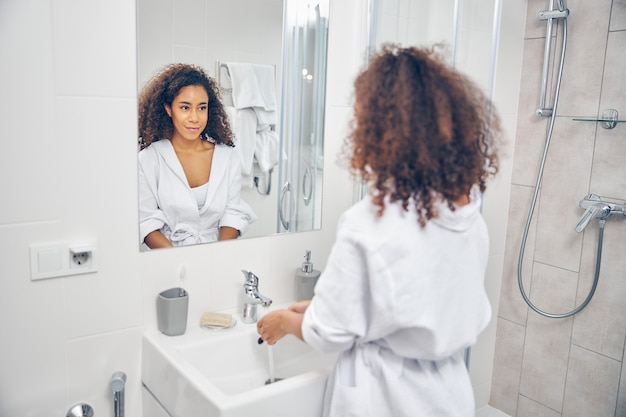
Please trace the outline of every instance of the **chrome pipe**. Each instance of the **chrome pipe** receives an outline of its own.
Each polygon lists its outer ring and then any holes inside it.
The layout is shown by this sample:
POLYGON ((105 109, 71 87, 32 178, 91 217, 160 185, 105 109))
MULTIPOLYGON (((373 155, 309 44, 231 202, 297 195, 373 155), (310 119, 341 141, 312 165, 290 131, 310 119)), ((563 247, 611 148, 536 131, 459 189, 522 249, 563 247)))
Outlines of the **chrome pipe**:
POLYGON ((118 371, 113 374, 110 381, 110 387, 113 392, 114 406, 114 417, 124 417, 125 412, 124 405, 125 400, 124 395, 125 391, 126 375, 124 372, 118 371))

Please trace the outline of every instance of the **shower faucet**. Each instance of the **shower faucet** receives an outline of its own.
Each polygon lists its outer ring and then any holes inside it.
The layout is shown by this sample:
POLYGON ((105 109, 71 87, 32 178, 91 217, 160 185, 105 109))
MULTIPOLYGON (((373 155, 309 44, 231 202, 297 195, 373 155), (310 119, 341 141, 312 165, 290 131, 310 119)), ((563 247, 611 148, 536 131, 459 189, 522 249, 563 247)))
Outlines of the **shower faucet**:
POLYGON ((600 220, 605 220, 612 214, 621 214, 626 216, 626 203, 623 202, 619 203, 606 200, 596 194, 591 193, 578 203, 580 207, 586 210, 575 228, 578 233, 582 232, 587 226, 592 219, 596 218, 600 220))

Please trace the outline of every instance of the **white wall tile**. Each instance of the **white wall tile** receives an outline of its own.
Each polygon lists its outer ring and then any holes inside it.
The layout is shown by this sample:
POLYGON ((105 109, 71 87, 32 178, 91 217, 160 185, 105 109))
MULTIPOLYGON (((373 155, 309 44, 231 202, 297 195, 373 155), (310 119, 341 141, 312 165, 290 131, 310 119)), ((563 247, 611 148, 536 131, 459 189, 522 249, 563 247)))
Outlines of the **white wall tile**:
POLYGON ((138 85, 139 89, 143 87, 146 81, 150 79, 158 68, 162 67, 164 63, 169 62, 173 51, 173 0, 136 0, 137 8, 137 25, 136 29, 138 85))
POLYGON ((141 416, 141 351, 136 347, 141 345, 142 327, 133 328, 111 333, 105 333, 90 337, 71 340, 67 344, 68 366, 67 378, 69 386, 67 397, 68 404, 83 402, 90 404, 94 409, 94 415, 113 416, 113 395, 110 385, 111 376, 116 372, 122 372, 126 373, 125 398, 124 404, 126 415, 141 416))
POLYGON ((207 21, 207 9, 205 0, 176 0, 173 4, 172 16, 173 22, 173 41, 174 45, 183 45, 200 48, 205 48, 206 26, 210 25, 210 21, 207 21))
MULTIPOLYGON (((49 415, 51 410, 57 410, 57 414, 64 412, 65 403, 65 385, 67 378, 67 360, 65 346, 65 338, 63 281, 59 280, 48 280, 29 282, 29 272, 10 267, 14 264, 8 259, 17 259, 25 267, 27 260, 18 253, 25 252, 22 247, 22 252, 15 249, 3 251, 3 256, 8 256, 2 268, 0 304, 3 318, 0 328, 2 335, 0 365, 2 372, 0 379, 0 390, 3 400, 0 406, 0 415, 14 416, 23 415, 42 416, 49 415)), ((5 244, 2 249, 9 249, 5 244)))
POLYGON ((328 59, 329 68, 334 68, 328 72, 327 83, 327 96, 326 100, 327 106, 350 106, 352 102, 352 93, 355 76, 362 68, 365 61, 365 34, 363 22, 364 13, 366 12, 365 1, 359 0, 347 0, 345 1, 333 1, 331 4, 329 24, 329 30, 333 42, 329 42, 328 59))
POLYGON ((57 220, 61 214, 58 198, 60 162, 56 156, 58 141, 55 133, 54 92, 54 60, 51 37, 47 36, 52 30, 50 1, 27 2, 6 1, 1 4, 0 23, 0 48, 3 58, 0 67, 0 114, 4 121, 10 119, 13 123, 0 122, 0 137, 5 147, 10 146, 10 150, 0 153, 0 187, 3 191, 3 201, 21 202, 21 204, 0 204, 0 223, 5 224, 57 220), (28 164, 24 164, 21 155, 29 155, 28 164))
POLYGON ((135 49, 135 3, 123 0, 113 0, 106 2, 78 2, 70 0, 53 0, 53 32, 55 63, 56 93, 60 95, 77 96, 123 97, 132 98, 136 95, 135 49))

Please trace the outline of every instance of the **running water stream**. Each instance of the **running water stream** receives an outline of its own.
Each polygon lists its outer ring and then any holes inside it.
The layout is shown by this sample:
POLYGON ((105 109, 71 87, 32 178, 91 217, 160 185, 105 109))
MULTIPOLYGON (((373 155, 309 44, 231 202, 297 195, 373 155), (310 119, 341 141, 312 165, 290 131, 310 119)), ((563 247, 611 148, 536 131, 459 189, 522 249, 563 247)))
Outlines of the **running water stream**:
POLYGON ((273 346, 267 345, 268 359, 268 369, 269 377, 267 381, 264 383, 267 385, 272 383, 276 381, 274 374, 274 355, 273 346))
MULTIPOLYGON (((265 381, 265 385, 271 384, 281 380, 281 378, 275 378, 275 374, 274 355, 273 346, 266 343, 268 355, 268 373, 269 378, 265 381)), ((259 338, 259 343, 262 343, 262 339, 259 338)), ((268 306, 265 310, 269 310, 268 306)))

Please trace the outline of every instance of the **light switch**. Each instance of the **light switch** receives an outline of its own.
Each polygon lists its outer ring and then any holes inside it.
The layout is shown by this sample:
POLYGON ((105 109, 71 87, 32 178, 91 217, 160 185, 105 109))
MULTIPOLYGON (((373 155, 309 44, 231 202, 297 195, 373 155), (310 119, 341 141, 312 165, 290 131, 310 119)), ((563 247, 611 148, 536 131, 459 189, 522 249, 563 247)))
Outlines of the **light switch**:
POLYGON ((44 249, 39 251, 37 255, 38 261, 38 272, 44 273, 51 272, 57 272, 63 270, 62 257, 62 248, 53 248, 51 249, 44 249))

